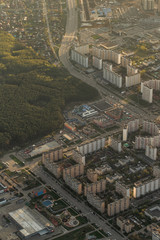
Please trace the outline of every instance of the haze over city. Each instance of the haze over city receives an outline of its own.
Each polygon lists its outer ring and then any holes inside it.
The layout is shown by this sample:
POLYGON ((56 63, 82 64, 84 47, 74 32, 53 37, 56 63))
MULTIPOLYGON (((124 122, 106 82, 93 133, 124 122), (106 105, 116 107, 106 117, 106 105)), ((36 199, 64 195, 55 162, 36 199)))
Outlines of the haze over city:
POLYGON ((160 0, 0 0, 0 240, 91 240, 95 239, 110 240, 160 240, 160 0))

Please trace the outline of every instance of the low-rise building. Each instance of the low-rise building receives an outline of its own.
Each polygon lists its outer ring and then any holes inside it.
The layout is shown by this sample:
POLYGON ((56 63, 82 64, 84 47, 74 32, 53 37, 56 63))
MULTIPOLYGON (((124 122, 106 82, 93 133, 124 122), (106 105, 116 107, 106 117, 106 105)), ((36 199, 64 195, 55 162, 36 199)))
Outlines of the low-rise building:
POLYGON ((111 172, 112 171, 112 167, 107 164, 103 164, 105 165, 101 165, 101 166, 96 168, 95 171, 98 175, 102 175, 106 173, 107 172, 111 172))
POLYGON ((122 232, 123 230, 127 233, 130 233, 132 230, 134 226, 134 225, 129 219, 125 219, 125 218, 121 216, 117 218, 117 226, 119 226, 122 232))

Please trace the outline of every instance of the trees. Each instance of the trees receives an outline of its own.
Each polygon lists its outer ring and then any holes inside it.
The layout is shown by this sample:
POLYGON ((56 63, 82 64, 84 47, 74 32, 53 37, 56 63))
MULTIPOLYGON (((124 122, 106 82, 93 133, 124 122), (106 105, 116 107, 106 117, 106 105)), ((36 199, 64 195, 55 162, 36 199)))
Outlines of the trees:
POLYGON ((53 131, 57 130, 63 126, 63 118, 62 111, 66 105, 72 101, 88 101, 98 96, 98 91, 75 78, 70 76, 68 72, 64 69, 55 67, 55 66, 42 59, 34 52, 32 48, 27 48, 18 42, 10 35, 0 31, 0 74, 3 70, 3 77, 0 81, 1 85, 0 90, 0 148, 4 148, 10 146, 24 143, 35 138, 40 137, 53 131))

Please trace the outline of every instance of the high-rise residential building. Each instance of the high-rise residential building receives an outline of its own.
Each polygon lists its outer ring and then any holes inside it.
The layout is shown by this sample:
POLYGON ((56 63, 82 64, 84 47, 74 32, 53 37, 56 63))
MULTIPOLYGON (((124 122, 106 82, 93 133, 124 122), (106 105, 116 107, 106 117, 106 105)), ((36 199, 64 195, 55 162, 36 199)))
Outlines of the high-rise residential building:
POLYGON ((88 45, 75 46, 75 50, 80 53, 84 55, 87 54, 91 53, 90 52, 89 45, 87 44, 88 45))
POLYGON ((155 147, 153 147, 149 145, 146 146, 145 154, 146 156, 153 160, 156 160, 157 158, 157 148, 155 147))
POLYGON ((127 57, 126 56, 122 56, 121 59, 121 63, 122 67, 127 68, 127 66, 131 66, 132 65, 132 61, 127 57))
POLYGON ((73 150, 72 153, 72 157, 74 161, 80 164, 83 164, 85 167, 85 155, 82 154, 76 150, 73 150))
POLYGON ((69 175, 71 178, 75 178, 76 177, 84 174, 84 165, 82 164, 75 164, 77 165, 73 165, 67 168, 64 168, 63 171, 63 180, 65 177, 65 175, 69 175))
POLYGON ((150 192, 152 192, 159 189, 160 187, 160 178, 156 178, 156 179, 151 180, 141 183, 143 182, 138 182, 134 184, 133 191, 133 196, 134 198, 138 198, 145 195, 150 192))
POLYGON ((100 212, 103 213, 105 212, 105 201, 97 196, 97 195, 91 193, 87 193, 87 201, 95 208, 100 212))
POLYGON ((130 87, 135 85, 140 84, 141 80, 140 73, 137 73, 137 74, 130 76, 126 76, 125 79, 125 85, 126 87, 130 87))
POLYGON ((92 182, 97 182, 98 174, 92 169, 88 169, 87 172, 87 178, 92 182))
POLYGON ((58 148, 44 153, 42 155, 42 161, 43 163, 48 162, 55 162, 62 159, 63 157, 63 150, 62 148, 58 148))
POLYGON ((129 133, 136 132, 139 128, 140 123, 139 119, 135 119, 135 120, 128 122, 127 126, 128 132, 129 133))
POLYGON ((147 11, 152 10, 154 10, 155 2, 155 0, 141 0, 143 9, 147 11))
POLYGON ((103 78, 112 84, 118 87, 118 88, 122 88, 122 76, 117 74, 118 73, 116 73, 112 71, 111 71, 105 67, 103 69, 103 78))
POLYGON ((114 139, 111 137, 110 136, 108 143, 109 141, 109 146, 114 150, 118 152, 121 152, 122 150, 122 145, 121 141, 114 139))
POLYGON ((142 130, 147 133, 148 133, 154 136, 154 135, 158 135, 159 133, 159 129, 157 125, 153 122, 143 121, 142 126, 142 130))
POLYGON ((64 180, 67 185, 74 191, 79 194, 82 194, 82 183, 75 178, 73 178, 69 175, 66 174, 64 177, 64 180))
POLYGON ((128 209, 130 204, 130 200, 129 197, 125 197, 123 198, 122 198, 111 203, 107 205, 107 210, 108 216, 114 216, 114 215, 124 211, 128 209))
POLYGON ((102 59, 96 58, 98 57, 93 56, 92 62, 94 67, 98 69, 99 70, 101 70, 103 66, 103 62, 102 59))
POLYGON ((118 181, 116 181, 116 192, 118 192, 118 193, 123 195, 123 197, 129 197, 130 199, 131 191, 131 190, 129 186, 125 185, 125 184, 118 181))
POLYGON ((148 102, 151 103, 153 102, 153 89, 148 87, 149 86, 145 86, 144 83, 141 83, 142 97, 143 100, 148 102))
POLYGON ((73 49, 71 51, 71 60, 74 61, 79 64, 86 68, 88 68, 88 56, 86 56, 80 53, 73 49))
POLYGON ((128 65, 127 66, 127 76, 132 76, 138 74, 138 69, 135 68, 135 67, 128 65))
POLYGON ((86 197, 87 193, 92 193, 94 194, 99 193, 105 191, 106 187, 106 179, 101 179, 103 180, 100 180, 96 182, 90 184, 86 184, 84 187, 84 194, 86 197))
POLYGON ((127 141, 128 133, 128 127, 127 127, 123 129, 123 141, 127 141))
POLYGON ((87 154, 92 153, 99 150, 104 148, 105 146, 105 138, 99 138, 101 139, 96 139, 89 142, 83 143, 81 145, 77 146, 77 151, 81 153, 82 155, 86 155, 87 154))

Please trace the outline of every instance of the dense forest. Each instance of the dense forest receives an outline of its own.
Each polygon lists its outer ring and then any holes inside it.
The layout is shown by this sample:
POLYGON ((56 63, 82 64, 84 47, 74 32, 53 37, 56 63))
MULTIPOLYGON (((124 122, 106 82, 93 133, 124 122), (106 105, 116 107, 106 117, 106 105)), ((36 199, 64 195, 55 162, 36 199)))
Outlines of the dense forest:
POLYGON ((45 135, 63 127, 63 117, 62 112, 66 104, 75 101, 86 101, 91 100, 98 96, 98 91, 79 80, 69 75, 67 71, 63 68, 57 67, 49 63, 38 55, 32 48, 24 46, 23 44, 17 41, 14 37, 7 33, 0 31, 0 148, 3 149, 16 145, 22 145, 27 142, 45 135))

